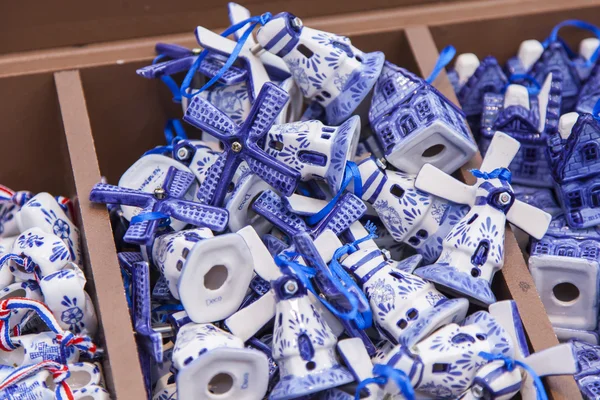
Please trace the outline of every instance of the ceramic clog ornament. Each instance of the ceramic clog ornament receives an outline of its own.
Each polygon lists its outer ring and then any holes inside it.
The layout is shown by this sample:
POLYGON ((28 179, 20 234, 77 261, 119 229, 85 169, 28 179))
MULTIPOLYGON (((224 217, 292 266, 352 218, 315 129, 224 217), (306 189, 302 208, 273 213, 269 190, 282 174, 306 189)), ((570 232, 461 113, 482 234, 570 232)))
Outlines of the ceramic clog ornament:
POLYGON ((70 375, 68 366, 52 361, 44 361, 37 364, 16 368, 10 368, 10 372, 1 371, 4 375, 0 381, 0 399, 5 400, 12 400, 18 398, 31 398, 43 400, 66 399, 72 399, 73 395, 72 391, 66 381, 70 375))
POLYGON ((386 62, 383 71, 376 83, 369 113, 369 121, 388 162, 403 172, 416 174, 424 164, 430 163, 448 173, 452 173, 469 160, 477 152, 477 147, 467 125, 464 113, 441 93, 423 79, 396 65, 386 62))
POLYGON ((90 194, 90 200, 94 202, 129 205, 143 208, 142 212, 135 217, 125 235, 124 240, 130 243, 144 245, 152 244, 161 223, 171 217, 192 225, 207 227, 214 231, 220 232, 225 229, 229 215, 225 210, 183 199, 188 190, 195 180, 193 173, 178 170, 173 167, 169 167, 162 185, 153 189, 153 193, 148 193, 142 190, 132 189, 100 183, 95 185, 90 194))
POLYGON ((572 228, 589 228, 597 225, 600 214, 597 204, 600 204, 600 148, 598 142, 600 138, 600 123, 595 115, 587 114, 568 113, 561 116, 557 132, 549 138, 549 152, 556 192, 568 224, 572 228))
POLYGON ((33 195, 32 193, 25 191, 16 192, 3 185, 0 185, 0 238, 11 237, 20 234, 21 232, 19 228, 16 216, 22 205, 26 203, 33 195))
MULTIPOLYGON (((14 276, 10 269, 9 262, 4 264, 0 265, 0 290, 4 288, 14 282, 14 276)), ((7 254, 11 253, 15 242, 18 236, 11 236, 9 237, 0 237, 0 261, 7 254)))
POLYGON ((373 158, 367 158, 357 164, 363 184, 362 189, 362 199, 371 204, 384 226, 395 241, 409 245, 423 256, 425 263, 432 263, 438 258, 442 250, 442 240, 467 212, 469 207, 449 202, 442 198, 431 195, 415 188, 415 176, 400 172, 388 170, 382 170, 382 164, 373 158))
MULTIPOLYGON (((74 389, 73 392, 74 400, 111 400, 110 394, 104 387, 97 385, 90 385, 80 389, 74 389)), ((166 400, 176 400, 176 396, 171 398, 167 398, 166 400)), ((159 400, 164 400, 163 398, 159 400)))
POLYGON ((479 143, 482 153, 485 153, 496 131, 501 131, 517 140, 521 143, 521 147, 508 168, 511 170, 514 182, 537 187, 553 187, 554 183, 548 158, 546 154, 548 137, 556 132, 560 115, 560 108, 562 92, 562 79, 559 72, 553 71, 546 77, 538 94, 534 94, 531 88, 515 84, 508 85, 505 92, 501 94, 489 93, 485 95, 481 127, 481 135, 479 143))
POLYGON ((210 167, 207 177, 200 187, 198 193, 200 200, 205 204, 221 206, 227 193, 227 189, 241 161, 247 161, 251 171, 284 195, 290 195, 295 189, 300 177, 299 173, 265 153, 258 145, 261 138, 265 136, 289 97, 284 91, 271 83, 267 82, 256 99, 248 118, 239 126, 210 103, 198 96, 194 97, 184 116, 184 120, 200 129, 213 135, 224 143, 225 149, 219 156, 218 160, 210 167))
MULTIPOLYGON (((36 301, 43 301, 43 296, 40 290, 39 284, 35 281, 31 280, 15 282, 0 290, 0 301, 16 298, 24 298, 36 301)), ((32 325, 37 326, 39 322, 39 318, 35 318, 35 314, 31 311, 14 309, 9 322, 10 329, 14 329, 17 325, 22 332, 24 332, 32 325)))
POLYGON ((501 132, 497 132, 482 163, 481 170, 472 172, 478 178, 475 186, 469 186, 458 181, 431 165, 424 166, 416 179, 415 186, 419 189, 457 203, 470 205, 471 209, 463 218, 448 234, 443 242, 443 251, 436 263, 416 270, 416 274, 436 284, 440 290, 466 297, 476 304, 488 305, 494 303, 496 299, 490 287, 490 283, 495 273, 502 268, 504 260, 504 236, 506 220, 510 222, 536 238, 541 238, 545 233, 550 223, 551 215, 516 199, 510 185, 510 172, 506 168, 518 151, 520 143, 501 132))
POLYGON ((242 340, 210 324, 198 324, 190 323, 181 327, 178 333, 173 354, 173 365, 177 371, 177 399, 182 400, 192 400, 202 398, 208 399, 255 400, 261 399, 266 394, 269 377, 269 369, 267 357, 260 351, 245 348, 242 340))
POLYGON ((260 28, 256 35, 257 41, 263 49, 283 59, 289 69, 296 84, 300 89, 305 98, 311 102, 324 113, 324 122, 329 125, 339 125, 355 112, 370 92, 382 70, 385 55, 380 52, 364 53, 353 46, 348 38, 305 27, 299 17, 285 12, 276 15, 260 28))
POLYGON ((298 398, 352 382, 354 378, 351 373, 339 364, 334 351, 337 339, 318 311, 311 303, 308 297, 306 288, 303 282, 289 269, 283 276, 271 283, 277 299, 275 322, 273 337, 273 356, 280 369, 280 380, 270 394, 269 400, 282 400, 298 398))
POLYGON ((81 250, 80 234, 79 230, 75 225, 68 217, 63 209, 56 199, 48 193, 39 193, 32 198, 23 205, 17 214, 16 219, 21 233, 34 227, 39 228, 48 234, 52 234, 58 236, 68 247, 71 260, 78 265, 83 265, 83 260, 81 250))

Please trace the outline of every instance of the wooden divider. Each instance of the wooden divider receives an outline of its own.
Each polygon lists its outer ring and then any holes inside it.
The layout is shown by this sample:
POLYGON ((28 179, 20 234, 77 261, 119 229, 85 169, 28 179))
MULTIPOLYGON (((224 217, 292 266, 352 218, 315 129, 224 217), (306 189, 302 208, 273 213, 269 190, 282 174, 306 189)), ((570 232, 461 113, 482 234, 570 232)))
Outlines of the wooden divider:
MULTIPOLYGON (((500 285, 508 290, 511 298, 515 300, 522 318, 524 327, 532 348, 536 352, 559 344, 556 336, 547 315, 514 234, 508 223, 505 229, 505 255, 504 266, 500 274, 496 275, 495 280, 501 280, 500 285)), ((433 69, 439 56, 439 52, 435 44, 429 28, 425 26, 416 26, 405 29, 405 33, 422 76, 428 76, 433 69)), ((565 399, 572 400, 582 397, 575 381, 571 376, 546 377, 546 384, 553 399, 565 399)), ((452 86, 445 71, 442 71, 432 84, 454 103, 459 105, 452 86)), ((475 179, 468 169, 478 168, 483 160, 479 151, 458 173, 460 179, 470 184, 474 183, 475 179)))
POLYGON ((93 185, 101 179, 79 70, 58 72, 54 76, 71 165, 73 170, 78 205, 81 217, 80 226, 85 256, 90 266, 90 273, 95 287, 96 309, 100 324, 102 345, 105 351, 104 372, 107 386, 114 399, 141 400, 146 398, 136 345, 119 266, 116 256, 116 251, 106 206, 89 202, 89 194, 93 185))

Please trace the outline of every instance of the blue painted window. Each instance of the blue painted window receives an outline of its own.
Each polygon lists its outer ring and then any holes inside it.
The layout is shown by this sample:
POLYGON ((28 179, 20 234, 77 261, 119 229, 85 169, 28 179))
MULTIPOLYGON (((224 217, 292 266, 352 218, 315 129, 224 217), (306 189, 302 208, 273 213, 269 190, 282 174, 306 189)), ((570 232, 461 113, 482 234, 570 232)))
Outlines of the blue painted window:
POLYGON ((573 209, 578 209, 582 207, 583 203, 580 191, 578 190, 567 193, 567 198, 568 206, 573 209))
POLYGON ((525 147, 524 150, 524 161, 529 162, 535 162, 537 161, 538 149, 534 147, 525 147))
POLYGON ((587 143, 582 147, 581 151, 583 160, 587 162, 589 162, 594 161, 598 159, 598 148, 596 144, 594 143, 587 143))

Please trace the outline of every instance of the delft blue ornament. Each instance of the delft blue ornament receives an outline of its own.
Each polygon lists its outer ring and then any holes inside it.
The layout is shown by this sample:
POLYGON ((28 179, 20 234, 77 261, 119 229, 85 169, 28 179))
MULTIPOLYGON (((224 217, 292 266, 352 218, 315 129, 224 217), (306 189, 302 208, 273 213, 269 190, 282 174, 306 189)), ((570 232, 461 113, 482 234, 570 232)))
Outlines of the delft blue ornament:
POLYGON ((587 228, 597 225, 600 217, 600 210, 596 204, 600 204, 600 178, 598 174, 600 167, 598 160, 600 156, 600 150, 598 143, 600 136, 600 123, 590 114, 567 113, 561 117, 558 129, 548 140, 550 160, 553 178, 556 183, 556 192, 565 215, 568 225, 573 228, 587 228))
POLYGON ((173 146, 173 159, 178 161, 189 168, 189 169, 195 176, 199 184, 202 184, 206 178, 209 168, 216 162, 219 157, 220 152, 215 150, 211 145, 211 143, 199 140, 192 140, 186 139, 177 141, 173 146))
POLYGON ((516 184, 511 184, 512 187, 517 199, 522 201, 530 205, 543 210, 554 217, 561 215, 563 213, 555 194, 554 190, 550 188, 546 188, 534 187, 516 184))
POLYGON ((463 53, 457 57, 453 68, 448 71, 448 77, 453 87, 462 109, 466 116, 472 131, 476 134, 479 132, 482 110, 483 112, 483 98, 486 93, 501 93, 508 81, 508 80, 495 57, 489 56, 480 61, 476 55, 472 53, 463 53))
POLYGON ((582 88, 578 96, 577 103, 574 111, 580 114, 584 113, 593 114, 593 110, 595 105, 600 98, 600 67, 596 65, 588 80, 582 88))
POLYGON ((562 81, 561 74, 555 71, 547 76, 538 95, 531 94, 525 86, 512 84, 507 87, 504 94, 489 93, 484 96, 484 109, 482 117, 480 146, 484 155, 496 131, 501 131, 521 142, 521 148, 509 166, 514 182, 537 187, 553 187, 551 168, 546 154, 548 137, 556 132, 560 115, 560 108, 562 89, 562 81))
POLYGON ((589 344, 575 339, 572 343, 579 370, 574 376, 575 379, 583 395, 589 400, 596 400, 600 398, 600 346, 589 344))
POLYGON ((380 219, 395 241, 409 245, 418 253, 422 255, 425 263, 432 263, 438 258, 442 250, 442 240, 467 212, 469 207, 452 203, 419 190, 415 188, 415 176, 404 173, 389 170, 383 171, 379 162, 372 158, 368 158, 357 164, 363 184, 362 191, 362 199, 372 205, 380 219))
POLYGON ((288 67, 294 80, 306 99, 314 103, 316 108, 324 111, 324 122, 329 125, 339 125, 354 113, 370 92, 382 69, 384 61, 384 54, 380 52, 364 53, 353 46, 348 38, 305 27, 299 17, 285 12, 276 15, 257 31, 256 39, 262 48, 284 60, 288 67))
POLYGON ((504 238, 505 224, 507 220, 536 238, 540 238, 545 234, 551 219, 550 215, 516 199, 510 185, 510 172, 506 168, 517 153, 520 145, 516 140, 501 132, 497 132, 489 148, 480 170, 473 172, 478 179, 474 186, 469 186, 454 179, 431 165, 426 165, 418 175, 415 186, 419 189, 461 204, 467 204, 471 206, 470 210, 448 234, 443 242, 443 251, 436 263, 416 270, 416 274, 435 283, 441 290, 467 297, 476 304, 488 305, 497 301, 490 287, 490 283, 495 273, 502 268, 504 260, 504 238))
POLYGON ((260 235, 265 234, 271 230, 272 226, 270 222, 254 211, 253 204, 264 192, 274 190, 271 186, 249 170, 247 170, 241 173, 234 186, 233 190, 226 199, 225 207, 229 214, 229 229, 234 232, 244 228, 249 225, 253 227, 260 235))
POLYGON ((369 121, 387 160, 398 169, 407 173, 416 174, 424 164, 430 163, 451 174, 469 160, 477 152, 477 147, 467 125, 464 113, 441 93, 423 79, 396 65, 386 62, 375 87, 369 113, 369 121))

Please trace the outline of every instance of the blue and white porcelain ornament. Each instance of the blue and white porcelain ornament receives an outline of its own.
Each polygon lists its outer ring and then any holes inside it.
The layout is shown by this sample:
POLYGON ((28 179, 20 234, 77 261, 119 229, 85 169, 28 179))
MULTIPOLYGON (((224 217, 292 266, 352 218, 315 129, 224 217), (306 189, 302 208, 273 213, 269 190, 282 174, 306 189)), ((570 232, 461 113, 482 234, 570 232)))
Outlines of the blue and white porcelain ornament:
POLYGON ((476 304, 488 305, 494 303, 496 299, 489 285, 495 273, 502 268, 504 260, 504 236, 506 220, 510 222, 536 238, 541 238, 545 233, 550 223, 551 215, 516 199, 510 184, 510 172, 506 168, 520 148, 518 142, 502 132, 497 132, 492 141, 479 171, 473 171, 477 179, 476 185, 470 186, 458 181, 431 165, 425 165, 417 177, 415 186, 419 189, 460 204, 470 205, 471 209, 448 234, 443 242, 443 251, 436 263, 416 270, 416 274, 436 284, 441 290, 466 297, 476 304))
POLYGON ((272 224, 260 215, 257 214, 252 207, 255 201, 266 191, 274 188, 250 171, 246 170, 240 174, 231 193, 226 199, 225 208, 229 214, 229 228, 233 233, 249 225, 251 226, 261 235, 268 233, 272 229, 272 224))
POLYGON ((442 240, 450 230, 467 212, 468 206, 451 203, 442 198, 431 195, 415 188, 415 176, 400 172, 382 169, 382 164, 373 158, 367 158, 359 163, 358 167, 363 184, 362 189, 362 199, 372 205, 380 219, 395 241, 407 244, 423 256, 425 263, 432 263, 438 258, 442 250, 442 240))
POLYGON ((463 112, 440 92, 423 79, 405 69, 387 62, 375 86, 369 114, 370 124, 387 160, 395 167, 407 173, 416 174, 424 164, 430 163, 448 173, 453 173, 470 159, 477 151, 477 147, 470 132, 463 112))
MULTIPOLYGON (((344 363, 353 375, 356 381, 361 382, 367 379, 373 378, 373 366, 370 357, 364 344, 360 338, 350 338, 341 340, 337 344, 337 349, 344 363)), ((353 384, 345 386, 339 387, 329 390, 329 394, 322 393, 319 399, 341 400, 345 399, 350 400, 354 399, 356 388, 353 384)), ((379 387, 375 386, 370 386, 364 392, 369 394, 365 395, 361 395, 361 399, 375 400, 381 398, 382 394, 379 387)))
MULTIPOLYGON (((111 400, 109 392, 103 387, 99 385, 90 385, 80 389, 74 389, 73 392, 74 400, 111 400)), ((171 399, 165 399, 168 400, 176 400, 176 397, 172 397, 171 399)), ((162 398, 158 400, 163 400, 162 398)))
POLYGON ((552 179, 551 168, 547 155, 548 139, 557 129, 560 113, 563 80, 559 72, 553 71, 546 76, 538 94, 534 93, 533 89, 522 85, 512 84, 508 85, 504 94, 489 93, 484 96, 484 109, 481 122, 481 133, 479 144, 483 155, 487 150, 488 146, 497 131, 501 131, 521 142, 521 147, 509 166, 514 182, 537 187, 553 187, 554 183, 552 179))
POLYGON ((242 340, 210 324, 198 324, 190 323, 181 327, 178 333, 173 354, 173 365, 177 372, 177 399, 182 400, 192 400, 200 398, 209 399, 253 400, 260 399, 266 394, 269 378, 269 369, 267 357, 261 351, 245 348, 242 340))
POLYGON ((21 233, 29 229, 36 227, 42 229, 44 232, 58 236, 65 244, 68 248, 70 255, 72 261, 79 265, 83 265, 83 261, 81 249, 80 234, 79 230, 69 218, 62 207, 53 196, 48 193, 39 193, 22 206, 16 216, 17 222, 21 233))
POLYGON ((0 238, 9 237, 17 235, 21 232, 17 222, 16 216, 22 205, 26 203, 33 195, 32 193, 25 191, 16 192, 3 185, 0 185, 0 238))
MULTIPOLYGON (((0 290, 0 300, 5 300, 15 298, 23 298, 36 301, 43 301, 43 297, 38 282, 31 280, 25 281, 17 281, 0 290)), ((33 312, 25 310, 14 310, 10 319, 9 322, 10 329, 14 329, 17 326, 23 331, 32 324, 37 326, 39 319, 35 318, 35 314, 33 312)))
POLYGON ((270 129, 265 141, 265 151, 270 155, 283 162, 300 173, 303 181, 316 179, 325 180, 333 193, 337 193, 340 189, 343 179, 347 160, 352 160, 357 148, 361 129, 359 116, 353 116, 337 127, 324 125, 318 120, 296 122, 280 125, 275 125, 270 129))
POLYGON ((283 59, 290 71, 294 80, 305 98, 324 111, 324 122, 329 125, 339 125, 354 113, 368 96, 382 69, 384 61, 384 54, 380 52, 364 53, 353 46, 348 38, 305 27, 299 17, 285 12, 274 16, 258 30, 256 37, 258 44, 265 50, 283 59))
POLYGON ((335 355, 336 337, 309 299, 305 284, 289 269, 286 274, 271 283, 277 299, 275 322, 273 337, 273 356, 279 367, 280 373, 280 380, 269 395, 269 400, 282 400, 298 398, 352 382, 354 378, 348 370, 341 366, 335 355))
POLYGON ((73 393, 67 381, 70 376, 69 367, 63 364, 52 361, 44 361, 37 364, 16 368, 3 366, 0 371, 0 399, 5 400, 11 400, 17 398, 33 398, 43 400, 66 399, 74 399, 73 393))
POLYGON ((160 378, 157 382, 154 387, 153 393, 152 400, 177 400, 177 386, 175 381, 175 377, 172 373, 168 373, 160 378))
POLYGON ((596 345, 593 345, 577 340, 572 341, 574 354, 577 360, 579 370, 574 376, 575 379, 583 395, 588 399, 598 399, 598 387, 600 384, 600 346, 596 345))
POLYGON ((600 69, 597 65, 593 70, 589 78, 579 93, 576 106, 574 111, 578 113, 586 113, 593 114, 593 110, 595 105, 600 98, 600 69))
MULTIPOLYGON (((206 178, 210 166, 215 163, 219 156, 220 152, 216 150, 212 143, 201 140, 191 140, 187 139, 177 141, 173 146, 173 159, 178 161, 188 167, 190 171, 194 174, 198 183, 201 185, 206 178)), ((156 160, 164 161, 161 157, 156 160)), ((171 161, 165 162, 171 164, 171 161)))
MULTIPOLYGON (((13 247, 16 240, 18 236, 12 236, 8 237, 0 237, 0 260, 7 254, 12 252, 13 247)), ((13 283, 15 278, 9 267, 7 265, 3 266, 0 266, 0 290, 13 283)))

